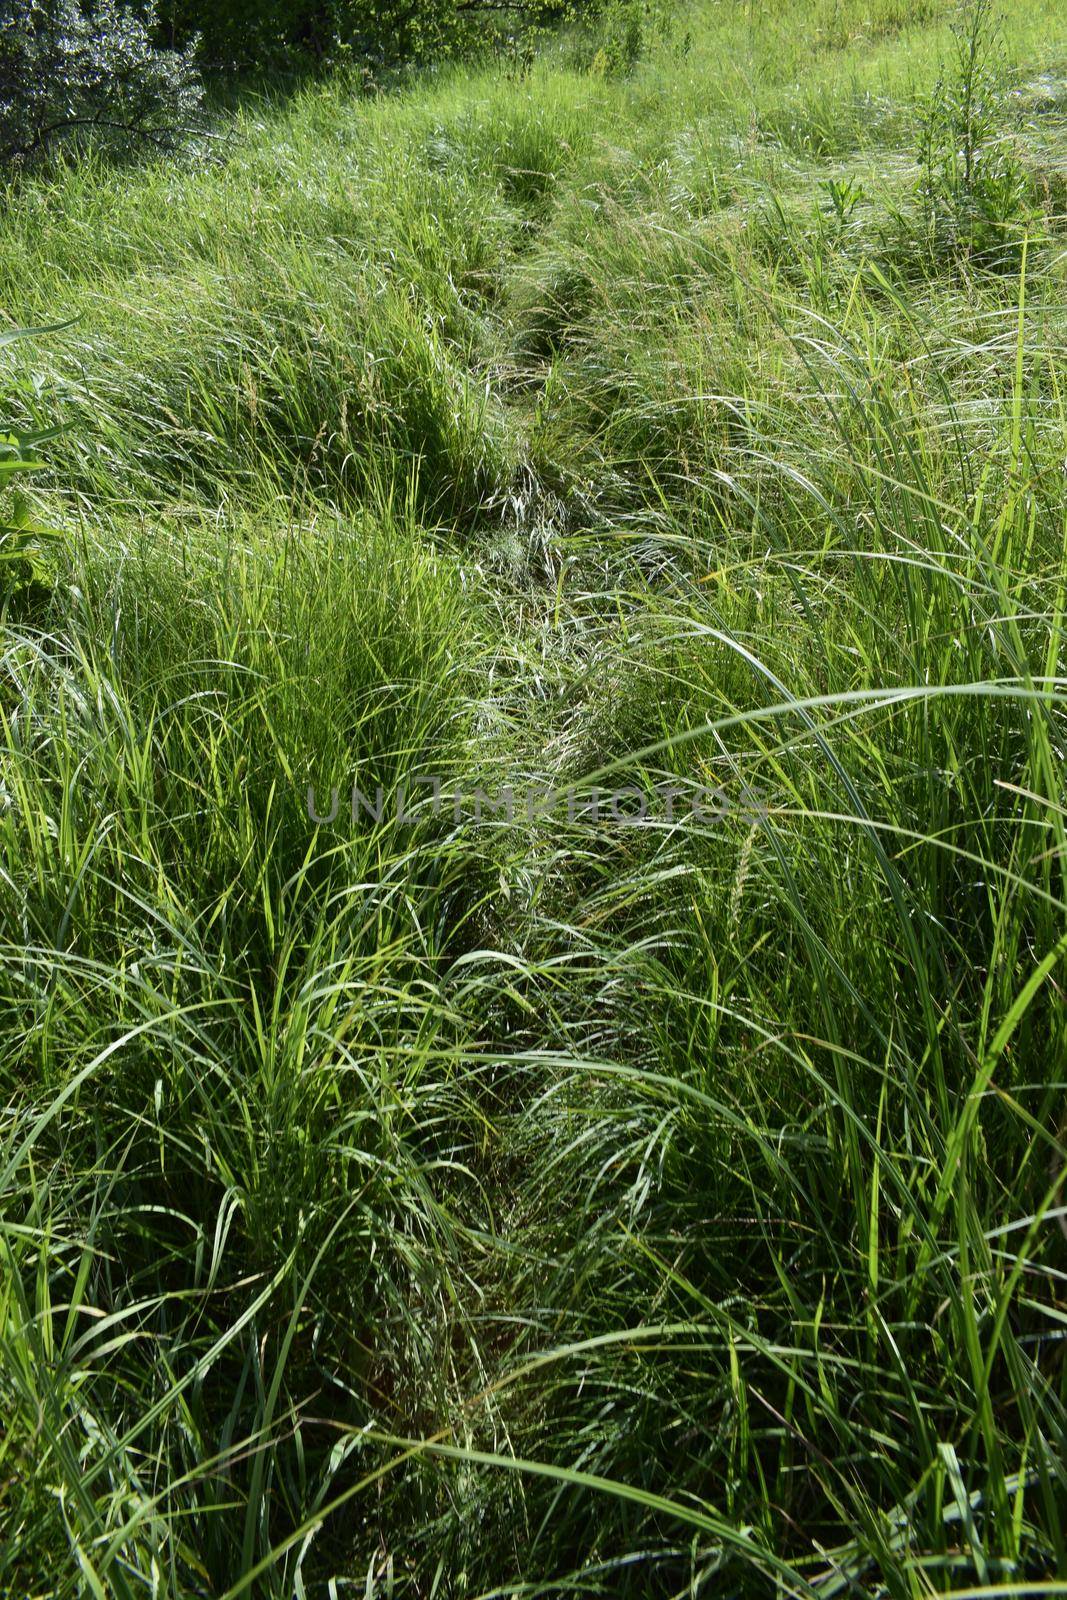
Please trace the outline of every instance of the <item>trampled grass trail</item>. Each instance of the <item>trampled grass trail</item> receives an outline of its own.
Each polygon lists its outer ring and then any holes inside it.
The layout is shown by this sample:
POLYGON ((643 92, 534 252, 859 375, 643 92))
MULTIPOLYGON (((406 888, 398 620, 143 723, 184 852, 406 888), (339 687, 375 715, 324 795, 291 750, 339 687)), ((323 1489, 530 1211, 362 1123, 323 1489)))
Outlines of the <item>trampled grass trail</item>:
POLYGON ((999 17, 930 0, 715 0, 668 16, 620 5, 525 59, 449 68, 371 100, 343 80, 244 106, 189 158, 121 172, 91 161, 11 185, 0 202, 0 300, 9 326, 50 329, 0 348, 5 427, 50 428, 21 516, 60 533, 0 568, 0 1595, 298 1600, 346 1596, 1027 1596, 1067 1592, 1067 754, 1067 409, 1067 20, 1028 0, 999 17))

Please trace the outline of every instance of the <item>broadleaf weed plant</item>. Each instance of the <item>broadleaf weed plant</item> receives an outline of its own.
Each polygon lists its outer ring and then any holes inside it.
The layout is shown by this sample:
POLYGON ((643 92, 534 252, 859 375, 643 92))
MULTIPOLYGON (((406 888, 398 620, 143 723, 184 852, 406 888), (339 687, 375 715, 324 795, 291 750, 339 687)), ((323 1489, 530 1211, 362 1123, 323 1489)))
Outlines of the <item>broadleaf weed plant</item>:
POLYGON ((919 145, 919 184, 926 248, 935 259, 952 254, 986 265, 1008 267, 1017 264, 1019 242, 1032 215, 1024 167, 1020 161, 1010 127, 1006 127, 1007 97, 1003 90, 1002 35, 995 0, 966 0, 953 23, 953 59, 939 76, 922 114, 919 145))

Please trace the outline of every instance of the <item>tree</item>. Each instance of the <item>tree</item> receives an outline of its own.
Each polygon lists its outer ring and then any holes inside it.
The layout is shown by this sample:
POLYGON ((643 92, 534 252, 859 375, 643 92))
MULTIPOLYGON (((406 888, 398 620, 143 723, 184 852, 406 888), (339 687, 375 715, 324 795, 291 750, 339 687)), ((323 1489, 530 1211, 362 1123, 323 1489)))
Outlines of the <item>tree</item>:
POLYGON ((153 4, 136 14, 116 0, 98 0, 85 12, 75 0, 0 0, 0 162, 31 162, 61 144, 95 142, 122 154, 140 147, 170 148, 190 128, 201 103, 202 91, 194 60, 195 40, 180 50, 157 48, 153 38, 158 25, 153 4))

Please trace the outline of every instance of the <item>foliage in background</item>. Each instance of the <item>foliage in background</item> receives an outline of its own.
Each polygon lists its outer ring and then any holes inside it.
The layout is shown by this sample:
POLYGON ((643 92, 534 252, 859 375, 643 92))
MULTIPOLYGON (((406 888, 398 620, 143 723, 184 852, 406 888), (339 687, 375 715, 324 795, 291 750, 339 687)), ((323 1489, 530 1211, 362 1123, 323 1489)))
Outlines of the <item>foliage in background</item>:
POLYGON ((75 0, 0 0, 0 163, 29 162, 60 146, 83 146, 89 143, 123 154, 140 150, 169 150, 190 130, 201 104, 202 94, 191 45, 183 50, 160 50, 153 41, 156 24, 152 6, 134 10, 120 0, 97 0, 86 10, 75 0))
POLYGON ((672 9, 661 0, 607 0, 606 4, 594 10, 591 15, 593 48, 589 65, 590 70, 597 75, 625 76, 632 72, 649 47, 670 37, 672 20, 672 9))
POLYGON ((350 63, 372 78, 415 60, 425 64, 451 55, 483 51, 507 31, 531 33, 562 19, 572 9, 567 0, 462 0, 227 0, 224 5, 205 0, 162 0, 160 11, 162 36, 173 42, 201 39, 205 59, 216 66, 259 72, 274 70, 298 72, 330 63, 350 63))

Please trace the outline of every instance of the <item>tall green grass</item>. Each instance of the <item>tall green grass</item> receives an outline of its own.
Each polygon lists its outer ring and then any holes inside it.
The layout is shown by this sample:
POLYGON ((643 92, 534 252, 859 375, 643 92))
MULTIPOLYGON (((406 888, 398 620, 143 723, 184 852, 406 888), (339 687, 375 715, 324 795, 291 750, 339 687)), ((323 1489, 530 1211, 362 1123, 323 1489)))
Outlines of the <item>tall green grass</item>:
POLYGON ((599 32, 560 35, 533 65, 447 71, 391 99, 360 100, 343 80, 239 111, 216 157, 118 174, 88 163, 8 189, 0 222, 0 286, 13 324, 74 322, 2 350, 4 419, 26 431, 60 419, 32 510, 66 535, 4 599, 0 653, 0 1592, 23 1596, 660 1595, 1032 1595, 1066 1584, 1067 888, 1062 162, 1067 145, 1067 33, 1035 3, 1006 16, 987 90, 1022 184, 990 251, 931 221, 918 160, 954 13, 912 0, 708 5, 636 34, 642 55, 627 76, 599 32), (408 800, 412 778, 521 796, 514 816, 408 800), (641 827, 582 809, 613 787, 644 797, 641 827), (381 808, 348 810, 352 781, 381 808), (564 794, 528 814, 525 792, 564 794))

